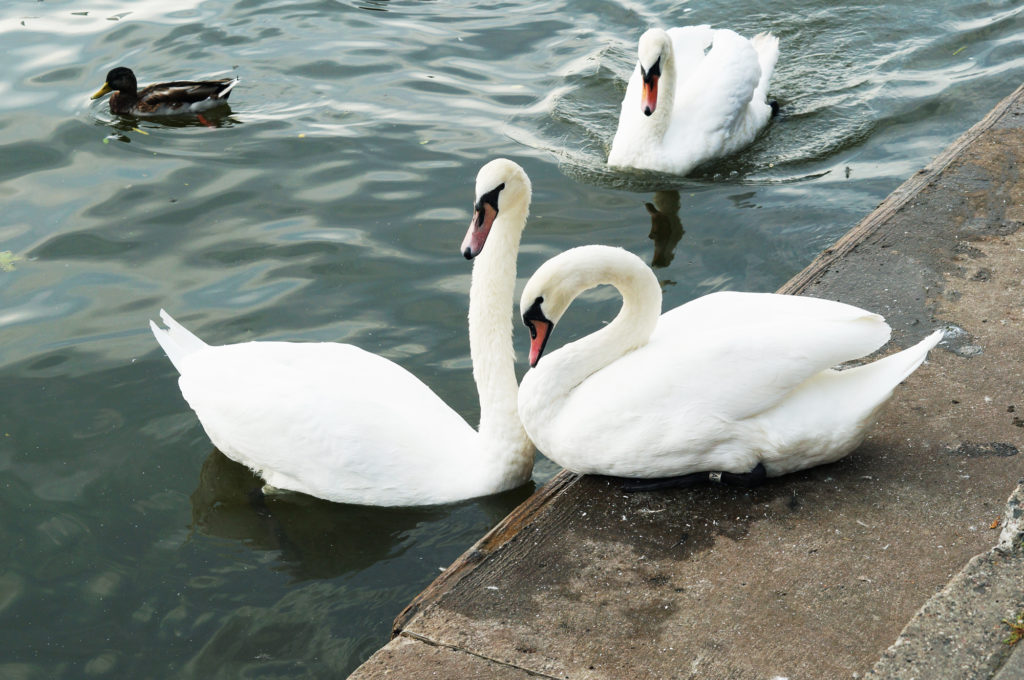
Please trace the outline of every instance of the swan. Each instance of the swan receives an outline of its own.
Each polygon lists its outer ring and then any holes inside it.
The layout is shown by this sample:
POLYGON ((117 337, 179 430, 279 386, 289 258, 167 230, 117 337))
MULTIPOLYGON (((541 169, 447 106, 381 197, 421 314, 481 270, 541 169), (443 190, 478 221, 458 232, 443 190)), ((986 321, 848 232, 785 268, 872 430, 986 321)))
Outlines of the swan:
POLYGON ((752 142, 777 109, 777 104, 766 102, 767 89, 778 58, 778 37, 763 32, 749 40, 728 29, 712 29, 709 25, 669 28, 650 28, 639 38, 638 61, 630 80, 622 103, 618 126, 608 158, 608 166, 615 168, 636 168, 685 175, 706 161, 733 153, 752 142))
POLYGON ((565 252, 544 263, 526 284, 521 301, 522 316, 532 335, 529 359, 531 367, 519 385, 519 415, 538 450, 572 472, 652 479, 703 473, 704 479, 720 479, 720 472, 743 475, 776 476, 839 459, 857 447, 897 384, 915 370, 944 335, 940 329, 911 348, 868 364, 836 372, 830 366, 867 355, 889 341, 890 329, 881 316, 846 304, 816 298, 763 293, 715 292, 661 314, 661 291, 655 275, 638 257, 618 248, 585 245, 565 252), (554 327, 577 294, 600 284, 611 284, 622 294, 622 309, 609 325, 540 359, 554 327))
POLYGON ((479 392, 480 424, 477 432, 414 375, 391 361, 346 343, 250 342, 217 346, 205 343, 161 310, 166 329, 149 322, 155 337, 180 374, 179 387, 214 445, 230 458, 251 468, 266 482, 265 491, 292 490, 336 502, 383 506, 433 505, 496 493, 525 484, 532 472, 534 449, 518 420, 512 320, 518 244, 531 199, 531 185, 522 167, 501 158, 485 165, 477 176, 475 214, 466 241, 474 256, 480 253, 487 232, 494 243, 474 262, 470 294, 469 329, 473 375, 479 392))

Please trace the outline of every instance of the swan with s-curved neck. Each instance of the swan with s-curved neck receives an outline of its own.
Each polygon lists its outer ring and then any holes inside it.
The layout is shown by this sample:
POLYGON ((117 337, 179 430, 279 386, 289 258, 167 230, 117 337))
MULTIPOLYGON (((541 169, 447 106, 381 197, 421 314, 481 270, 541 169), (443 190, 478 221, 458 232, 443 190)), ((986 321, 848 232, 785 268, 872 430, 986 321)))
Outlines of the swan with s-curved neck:
POLYGON ((542 453, 571 471, 637 478, 664 478, 706 471, 748 474, 761 466, 770 477, 837 460, 857 448, 895 387, 915 370, 944 335, 937 330, 913 347, 870 363, 837 372, 832 366, 870 354, 888 341, 891 331, 881 316, 847 304, 815 298, 764 293, 719 292, 707 295, 661 314, 661 290, 654 274, 638 257, 619 248, 584 246, 561 253, 542 265, 526 284, 520 303, 524 321, 531 331, 530 369, 520 384, 519 413, 527 432, 542 453), (567 308, 580 293, 601 284, 614 285, 623 298, 621 312, 606 326, 547 355, 546 343, 567 308))

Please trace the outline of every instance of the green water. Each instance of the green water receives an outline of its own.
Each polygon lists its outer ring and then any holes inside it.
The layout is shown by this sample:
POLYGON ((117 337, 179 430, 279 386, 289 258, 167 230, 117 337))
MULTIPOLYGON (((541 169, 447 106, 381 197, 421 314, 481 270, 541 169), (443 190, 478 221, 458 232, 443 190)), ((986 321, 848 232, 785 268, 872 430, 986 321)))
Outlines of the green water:
MULTIPOLYGON (((348 341, 409 367, 472 423, 478 415, 464 327, 470 267, 459 255, 478 167, 497 155, 519 160, 534 181, 534 204, 519 263, 523 277, 556 252, 583 243, 617 244, 656 262, 670 307, 715 289, 774 290, 1024 80, 1024 11, 1017 2, 916 2, 844 4, 566 0, 490 3, 365 0, 296 2, 249 0, 21 2, 0 8, 0 279, 0 637, 0 678, 341 678, 387 640, 391 620, 421 588, 534 488, 441 508, 402 511, 340 506, 303 498, 254 501, 252 475, 217 455, 177 390, 175 373, 146 328, 162 306, 211 343, 272 339, 348 341), (781 37, 781 56, 771 90, 783 113, 751 148, 688 179, 611 174, 602 167, 642 28, 703 22, 730 27, 746 35, 769 29, 781 37), (88 101, 110 67, 133 66, 142 81, 240 75, 229 116, 213 127, 118 121, 101 102, 88 101), (652 240, 648 202, 666 211, 652 240)), ((616 301, 603 292, 572 308, 561 342, 588 331, 616 312, 616 301)), ((540 459, 534 480, 540 484, 557 470, 540 459)), ((522 371, 528 341, 517 336, 522 371)))

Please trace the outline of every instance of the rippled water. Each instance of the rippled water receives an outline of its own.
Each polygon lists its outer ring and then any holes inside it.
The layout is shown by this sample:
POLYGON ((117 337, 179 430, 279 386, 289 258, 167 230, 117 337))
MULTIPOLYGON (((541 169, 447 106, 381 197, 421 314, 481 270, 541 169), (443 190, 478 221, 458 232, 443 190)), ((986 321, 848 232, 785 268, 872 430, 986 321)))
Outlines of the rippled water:
MULTIPOLYGON (((1024 12, 1016 2, 851 3, 794 2, 768 10, 737 2, 560 0, 492 3, 363 0, 343 1, 225 0, 88 2, 12 2, 0 9, 0 44, 7 61, 0 79, 0 457, 3 560, 0 564, 0 676, 7 678, 147 677, 341 677, 386 641, 391 619, 418 590, 533 489, 441 508, 405 511, 345 507, 302 498, 257 502, 251 475, 216 454, 177 390, 175 374, 145 326, 162 306, 213 343, 258 339, 341 340, 375 351, 406 365, 472 422, 478 416, 464 327, 470 266, 458 255, 478 166, 499 154, 517 159, 534 179, 534 204, 519 267, 524 276, 559 250, 587 242, 620 245, 656 263, 669 306, 716 289, 774 290, 1018 85, 1024 75, 1024 12), (639 34, 647 24, 705 23, 780 35, 782 54, 771 90, 783 112, 751 148, 688 179, 608 172, 602 167, 639 34), (109 67, 133 66, 142 81, 240 75, 230 114, 214 127, 116 120, 102 102, 89 102, 109 67)), ((616 311, 610 294, 574 306, 563 341, 589 330, 616 311)), ((541 460, 535 480, 550 478, 555 468, 541 460)))

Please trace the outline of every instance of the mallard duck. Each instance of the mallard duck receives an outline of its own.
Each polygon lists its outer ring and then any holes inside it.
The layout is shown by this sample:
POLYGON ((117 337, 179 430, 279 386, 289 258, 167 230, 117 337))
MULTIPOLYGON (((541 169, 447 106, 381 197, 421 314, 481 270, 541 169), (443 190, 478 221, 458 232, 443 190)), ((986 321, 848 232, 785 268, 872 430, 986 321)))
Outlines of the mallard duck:
POLYGON ((161 311, 166 330, 151 322, 152 332, 180 374, 179 387, 214 444, 228 457, 255 470, 272 489, 297 491, 332 501, 366 505, 403 506, 447 503, 500 492, 523 484, 530 478, 535 450, 521 427, 516 410, 517 388, 512 339, 512 311, 520 236, 527 218, 532 187, 524 170, 512 161, 497 159, 484 166, 477 176, 474 216, 460 251, 466 258, 474 258, 469 307, 470 350, 480 406, 480 425, 477 431, 414 375, 396 363, 346 343, 251 342, 210 346, 161 311))
POLYGON ((109 92, 113 92, 109 102, 111 112, 118 115, 139 116, 195 115, 227 104, 227 99, 232 89, 239 82, 238 78, 207 81, 177 81, 153 84, 139 91, 135 74, 128 67, 116 67, 108 72, 103 87, 92 95, 90 99, 98 99, 109 92))
POLYGON ((684 175, 706 161, 731 154, 752 142, 778 108, 777 103, 767 101, 766 93, 779 53, 777 38, 764 32, 749 40, 728 29, 715 29, 702 25, 665 30, 652 28, 639 37, 638 61, 628 84, 608 161, 610 167, 645 169, 684 175))
POLYGON ((709 472, 772 477, 840 459, 859 445, 896 386, 912 373, 944 335, 940 329, 909 348, 870 363, 838 371, 830 367, 871 353, 889 341, 890 329, 881 316, 847 304, 817 298, 766 293, 715 292, 661 314, 661 286, 652 271, 636 255, 608 246, 581 246, 546 261, 526 283, 521 302, 524 321, 531 330, 530 366, 519 388, 519 415, 528 435, 544 455, 573 472, 645 479, 677 477, 709 472), (550 333, 578 293, 601 284, 612 284, 624 298, 620 313, 606 326, 547 355, 543 353, 550 333))

